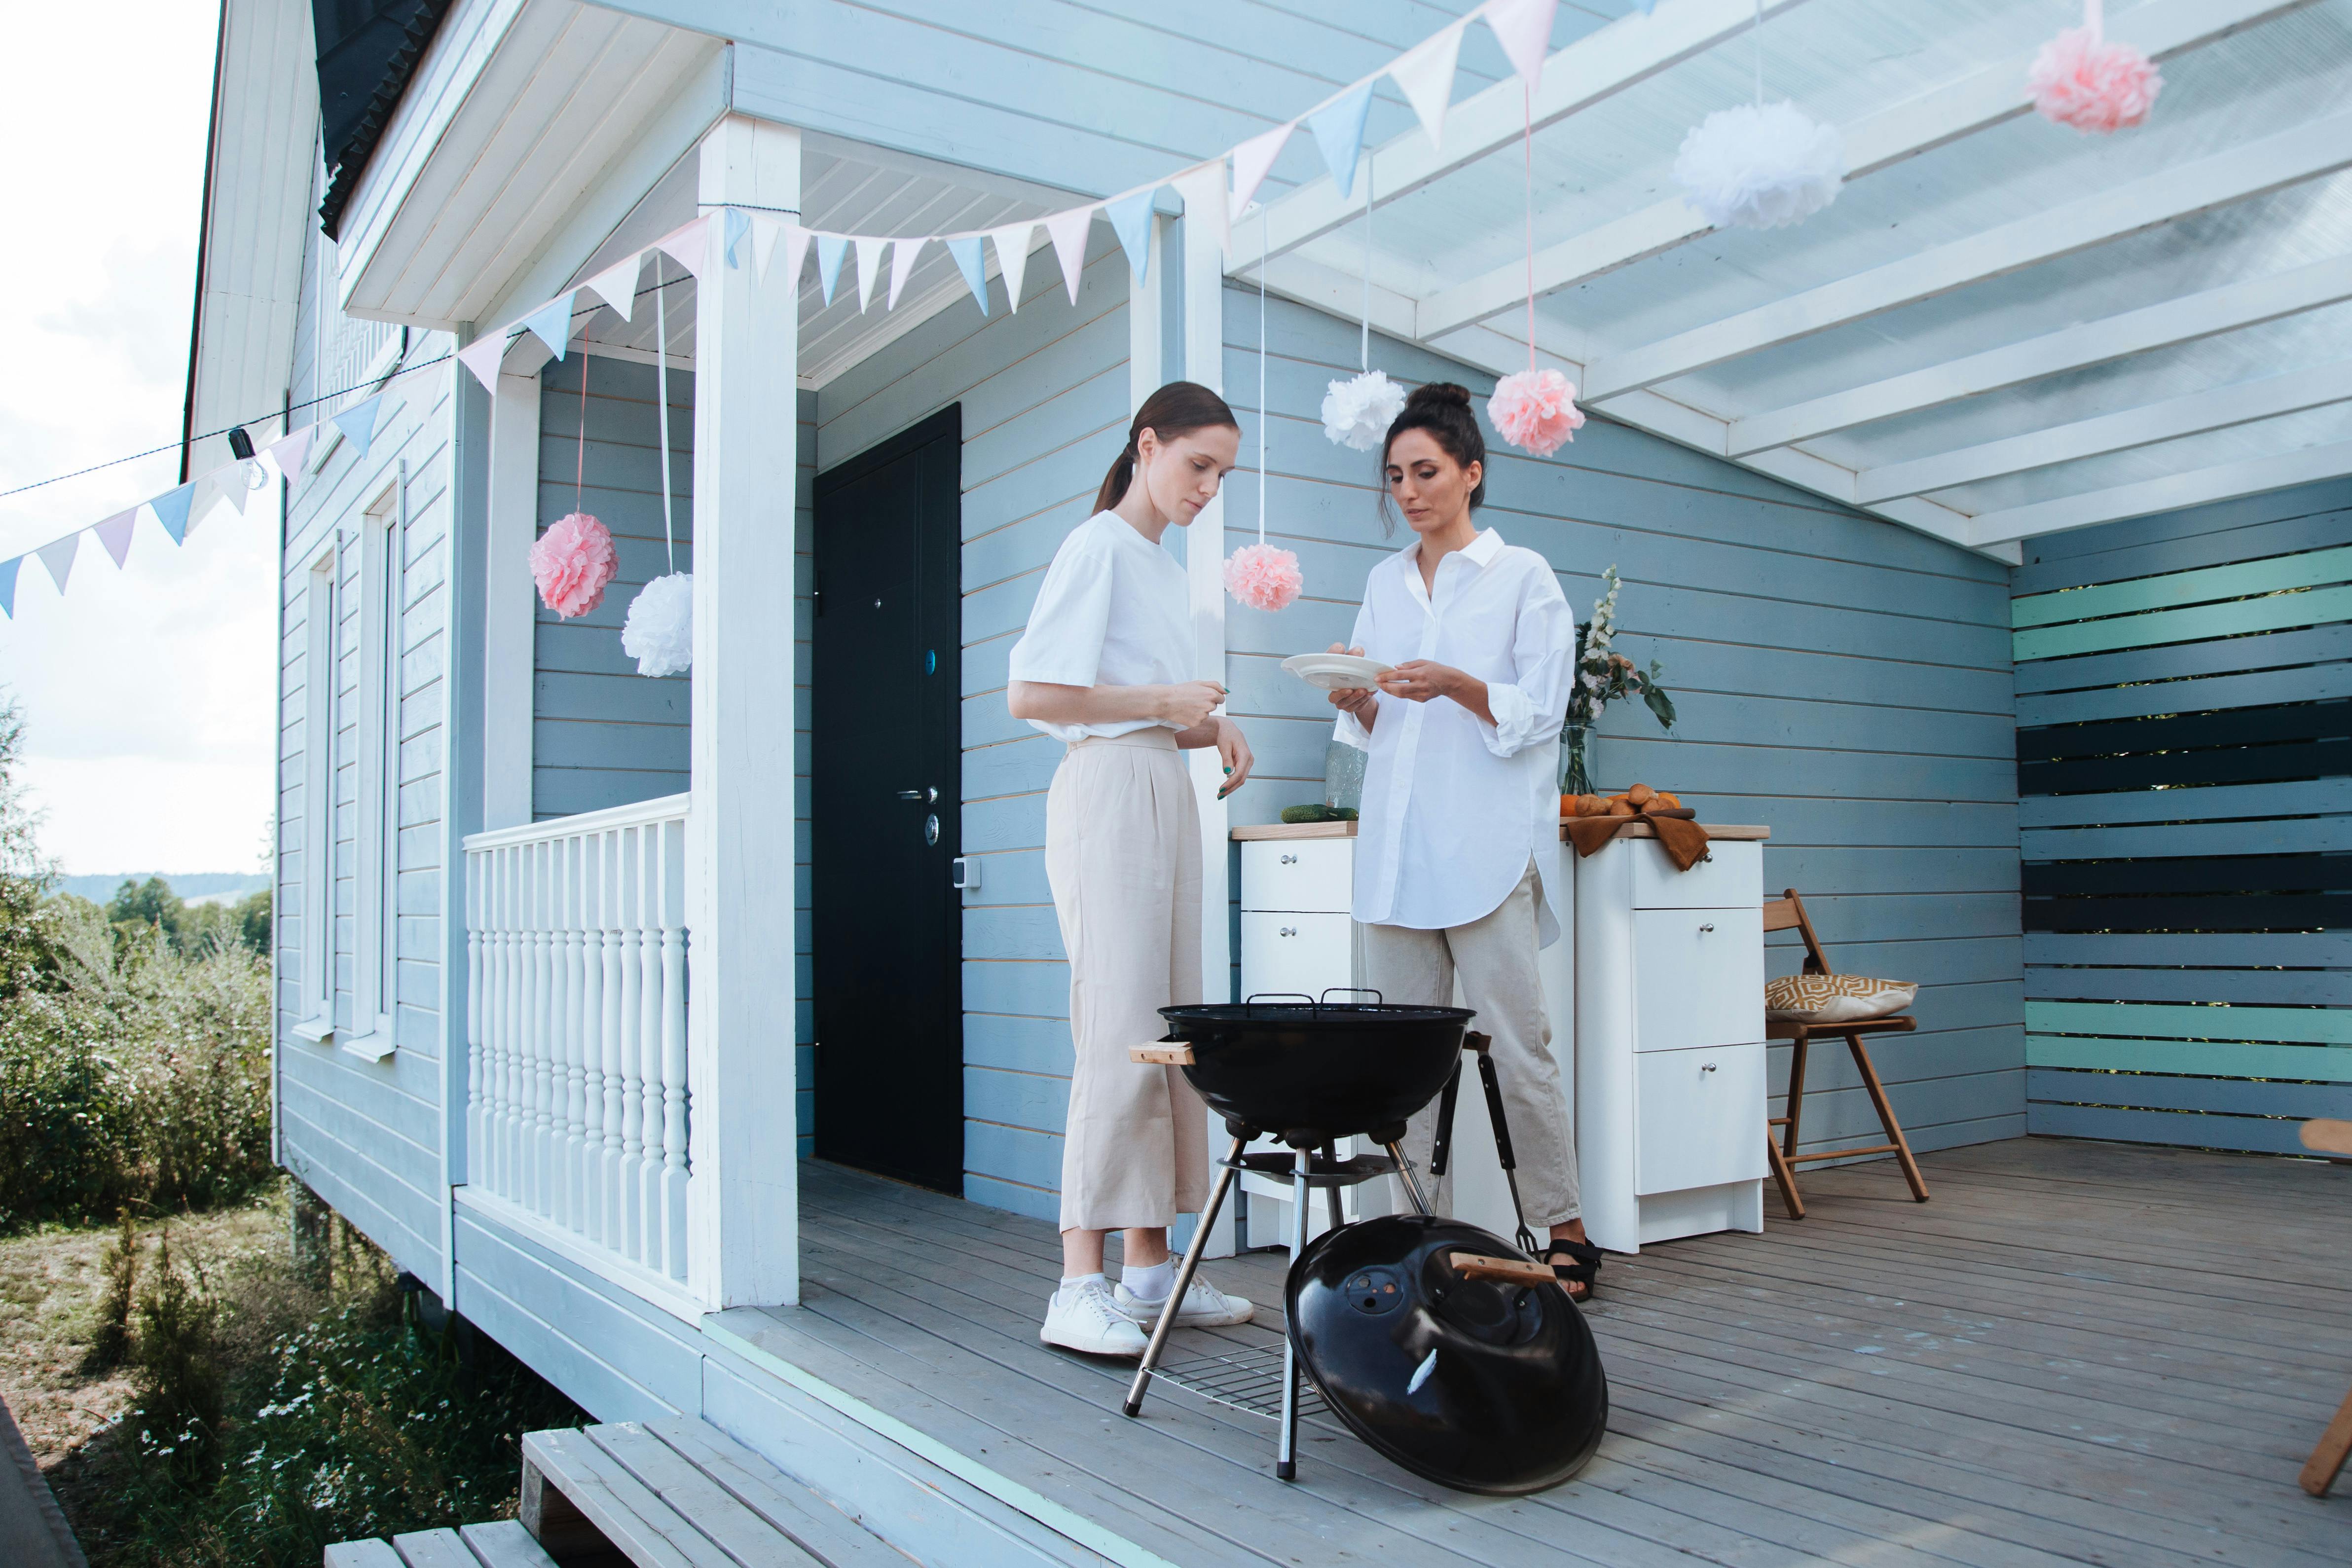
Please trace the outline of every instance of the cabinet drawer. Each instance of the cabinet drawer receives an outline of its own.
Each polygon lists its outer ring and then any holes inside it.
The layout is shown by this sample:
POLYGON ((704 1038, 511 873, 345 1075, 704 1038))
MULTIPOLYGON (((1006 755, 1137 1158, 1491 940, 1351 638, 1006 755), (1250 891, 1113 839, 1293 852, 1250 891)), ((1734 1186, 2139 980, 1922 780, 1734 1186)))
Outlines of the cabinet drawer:
POLYGON ((1760 1041, 1739 1045, 1650 1053, 1636 1059, 1636 1194, 1672 1192, 1761 1177, 1766 1169, 1765 1047, 1760 1041))
POLYGON ((1633 915, 1637 1007, 1634 1049, 1641 1052, 1756 1041, 1765 1038, 1763 1009, 1764 960, 1759 907, 1717 909, 1639 909, 1633 915))
POLYGON ((1353 839, 1248 841, 1242 844, 1241 908, 1250 910, 1348 914, 1351 909, 1353 839))
POLYGON ((1265 993, 1295 993, 1318 998, 1325 988, 1352 985, 1354 922, 1345 914, 1244 911, 1241 915, 1242 998, 1265 993))
POLYGON ((1633 841, 1632 903, 1635 908, 1759 907, 1762 904, 1760 843, 1753 841, 1714 841, 1707 847, 1708 857, 1680 872, 1655 840, 1633 841))

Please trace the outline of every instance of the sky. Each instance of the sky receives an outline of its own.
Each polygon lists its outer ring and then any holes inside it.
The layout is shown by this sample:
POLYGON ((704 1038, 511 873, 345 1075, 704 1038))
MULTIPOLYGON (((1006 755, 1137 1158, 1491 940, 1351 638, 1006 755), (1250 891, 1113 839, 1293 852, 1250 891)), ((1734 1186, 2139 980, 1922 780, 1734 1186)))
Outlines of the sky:
MULTIPOLYGON (((176 484, 217 7, 202 0, 110 0, 105 5, 13 7, 10 48, 0 52, 0 143, 18 154, 0 162, 0 202, 17 242, 0 248, 0 297, 12 301, 9 350, 0 360, 0 491, 167 444, 165 454, 0 500, 0 559, 33 549, 176 484), (88 72, 60 68, 74 61, 104 63, 104 95, 96 96, 88 72)), ((85 538, 62 599, 39 561, 20 568, 13 620, 0 621, 0 699, 17 703, 26 727, 25 781, 39 811, 41 850, 68 873, 249 872, 262 864, 271 811, 275 621, 272 528, 257 506, 250 521, 222 515, 175 547, 150 518, 139 521, 124 570, 85 538)))

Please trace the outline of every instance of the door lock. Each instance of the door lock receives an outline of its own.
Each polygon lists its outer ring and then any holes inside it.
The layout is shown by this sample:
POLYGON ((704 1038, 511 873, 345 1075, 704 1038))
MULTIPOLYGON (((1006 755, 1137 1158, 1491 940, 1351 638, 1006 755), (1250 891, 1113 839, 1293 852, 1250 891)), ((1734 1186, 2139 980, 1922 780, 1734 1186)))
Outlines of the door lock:
POLYGON ((926 815, 924 826, 925 843, 929 846, 936 846, 940 840, 940 821, 936 812, 926 815))

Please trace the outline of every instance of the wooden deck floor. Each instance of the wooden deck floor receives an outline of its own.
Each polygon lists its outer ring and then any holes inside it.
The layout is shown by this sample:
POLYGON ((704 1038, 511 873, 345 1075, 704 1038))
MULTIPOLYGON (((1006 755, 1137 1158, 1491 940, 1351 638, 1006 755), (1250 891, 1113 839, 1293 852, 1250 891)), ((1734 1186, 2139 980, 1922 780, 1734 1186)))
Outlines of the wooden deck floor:
MULTIPOLYGON (((1162 1387, 1137 1422, 1117 1412, 1127 1371, 1045 1350, 1035 1333, 1059 1257, 1050 1226, 820 1165, 803 1167, 804 1306, 727 1315, 770 1350, 1165 1558, 1182 1563, 1798 1564, 2228 1563, 2341 1568, 2352 1560, 2352 1495, 2315 1501, 2296 1490, 2295 1472, 2352 1379, 2352 1170, 2321 1164, 2051 1140, 2021 1140, 1933 1155, 1924 1162, 1934 1201, 1914 1206, 1888 1165, 1812 1171, 1804 1180, 1811 1217, 1791 1225, 1769 1197, 1766 1234, 1694 1239, 1611 1260, 1592 1317, 1612 1387, 1609 1438, 1581 1478, 1537 1499, 1473 1499, 1417 1480, 1329 1425, 1309 1428, 1295 1487, 1271 1478, 1271 1422, 1162 1387)), ((1282 1254, 1258 1253, 1213 1266, 1220 1285, 1278 1305, 1282 1254)), ((1227 1339, 1265 1344, 1276 1332, 1255 1324, 1227 1339)))

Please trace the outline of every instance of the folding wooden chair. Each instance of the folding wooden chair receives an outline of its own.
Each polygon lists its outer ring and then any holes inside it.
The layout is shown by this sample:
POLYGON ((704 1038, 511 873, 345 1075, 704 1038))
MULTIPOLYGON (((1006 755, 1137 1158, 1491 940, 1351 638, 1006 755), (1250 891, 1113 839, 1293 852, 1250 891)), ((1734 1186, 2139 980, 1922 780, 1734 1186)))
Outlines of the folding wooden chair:
MULTIPOLYGON (((2304 1490, 2315 1497, 2326 1497, 2352 1451, 2352 1393, 2347 1394, 2297 1478, 2304 1490)), ((2314 1152, 2352 1159, 2352 1121, 2316 1119, 2305 1122, 2299 1132, 2302 1144, 2314 1152)))
MULTIPOLYGON (((1864 1033, 1908 1032, 1916 1029, 1916 1020, 1906 1013, 1892 1016, 1834 1023, 1809 1024, 1767 1019, 1767 1037, 1793 1041, 1784 1115, 1768 1118, 1768 1151, 1773 1174, 1791 1219, 1803 1219, 1806 1211, 1794 1179, 1794 1166, 1810 1162, 1888 1153, 1895 1155, 1915 1200, 1925 1203, 1929 1198, 1922 1176, 1865 1048, 1864 1033), (1843 1038, 1889 1141, 1882 1145, 1797 1154, 1809 1044, 1818 1037, 1843 1038), (1782 1129, 1776 1142, 1772 1128, 1782 1129)), ((1762 927, 1767 933, 1793 928, 1800 932, 1807 953, 1802 972, 1816 975, 1832 974, 1797 891, 1785 889, 1783 897, 1762 905, 1762 927)))

